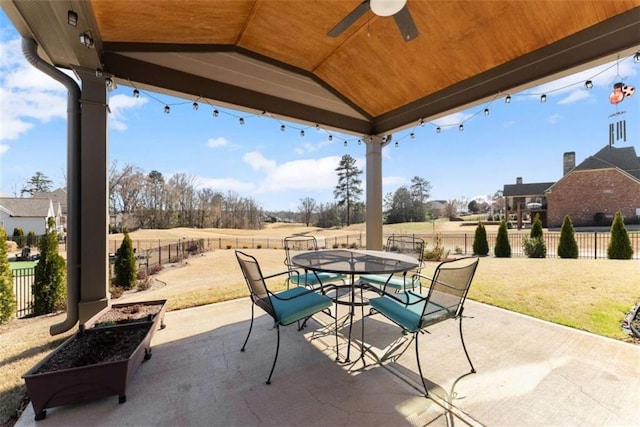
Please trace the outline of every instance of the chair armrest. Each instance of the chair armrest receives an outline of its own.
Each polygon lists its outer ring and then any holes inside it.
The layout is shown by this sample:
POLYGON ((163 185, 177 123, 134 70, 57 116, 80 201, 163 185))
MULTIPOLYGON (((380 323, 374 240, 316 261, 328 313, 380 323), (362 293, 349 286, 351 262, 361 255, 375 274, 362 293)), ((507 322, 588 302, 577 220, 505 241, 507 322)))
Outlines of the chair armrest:
POLYGON ((267 276, 263 276, 264 281, 265 280, 276 277, 282 275, 289 275, 290 271, 284 271, 276 273, 267 276))

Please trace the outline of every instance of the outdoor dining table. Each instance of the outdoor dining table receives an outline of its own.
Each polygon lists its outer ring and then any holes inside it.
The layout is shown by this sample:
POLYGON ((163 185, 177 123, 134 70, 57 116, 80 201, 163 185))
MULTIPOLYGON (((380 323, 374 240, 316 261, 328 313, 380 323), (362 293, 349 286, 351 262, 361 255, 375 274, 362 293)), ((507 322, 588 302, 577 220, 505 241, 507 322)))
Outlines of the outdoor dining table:
MULTIPOLYGON (((292 257, 291 262, 297 267, 317 273, 324 272, 341 274, 350 276, 350 282, 346 285, 350 290, 350 297, 347 303, 350 307, 349 314, 349 325, 347 355, 344 362, 350 362, 351 335, 353 322, 354 310, 356 305, 367 305, 366 301, 362 300, 358 303, 355 298, 356 280, 356 275, 373 274, 389 274, 389 279, 396 273, 405 272, 417 268, 419 262, 416 258, 406 255, 397 253, 374 250, 344 249, 326 249, 300 253, 292 257)), ((336 294, 336 304, 345 304, 338 299, 340 295, 336 294)), ((340 360, 338 350, 337 350, 336 362, 340 360)), ((362 327, 362 337, 364 337, 364 321, 362 327)))

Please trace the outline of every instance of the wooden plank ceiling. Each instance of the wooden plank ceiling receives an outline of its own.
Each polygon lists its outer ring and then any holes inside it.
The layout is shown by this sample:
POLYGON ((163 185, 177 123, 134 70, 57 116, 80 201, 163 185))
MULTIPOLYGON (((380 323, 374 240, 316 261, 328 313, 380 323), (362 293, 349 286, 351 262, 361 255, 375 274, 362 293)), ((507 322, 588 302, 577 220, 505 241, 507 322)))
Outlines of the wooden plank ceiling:
MULTIPOLYGON (((640 0, 593 1, 585 0, 547 0, 525 1, 499 0, 408 0, 408 6, 419 32, 415 40, 404 42, 392 17, 379 17, 369 11, 337 38, 328 37, 327 32, 362 0, 135 0, 91 0, 88 5, 71 0, 92 28, 97 41, 96 50, 100 64, 122 82, 188 97, 201 96, 215 102, 249 109, 269 111, 294 120, 323 123, 348 132, 371 134, 393 131, 421 118, 430 119, 549 78, 563 71, 593 63, 624 50, 632 51, 640 46, 640 0)), ((64 14, 69 6, 51 4, 56 13, 64 14)), ((73 63, 61 66, 87 66, 73 63)))

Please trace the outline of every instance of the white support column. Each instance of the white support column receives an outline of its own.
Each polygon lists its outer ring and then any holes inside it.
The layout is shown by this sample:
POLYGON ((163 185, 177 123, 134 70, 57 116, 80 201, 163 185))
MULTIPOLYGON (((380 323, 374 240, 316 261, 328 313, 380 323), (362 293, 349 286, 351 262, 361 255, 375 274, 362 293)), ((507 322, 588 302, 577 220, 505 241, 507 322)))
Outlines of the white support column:
POLYGON ((383 219, 382 215, 383 205, 382 174, 382 158, 381 154, 382 148, 385 144, 381 136, 372 136, 363 138, 366 143, 366 249, 381 250, 383 246, 383 219))
POLYGON ((79 157, 80 185, 80 285, 79 322, 83 323, 109 305, 108 266, 108 147, 107 120, 107 93, 103 77, 98 79, 92 71, 77 71, 82 81, 81 108, 81 152, 79 157))

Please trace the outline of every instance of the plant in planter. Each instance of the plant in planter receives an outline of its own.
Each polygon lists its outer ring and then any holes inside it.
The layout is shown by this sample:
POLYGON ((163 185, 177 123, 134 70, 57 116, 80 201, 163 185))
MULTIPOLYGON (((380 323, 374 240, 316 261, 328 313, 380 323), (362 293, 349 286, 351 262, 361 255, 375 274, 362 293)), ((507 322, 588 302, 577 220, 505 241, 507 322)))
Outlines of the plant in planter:
POLYGON ((118 395, 120 404, 126 402, 126 386, 141 363, 151 357, 151 340, 156 329, 165 327, 163 322, 166 300, 159 300, 146 302, 115 304, 107 308, 79 327, 79 331, 23 375, 28 393, 31 400, 37 421, 45 418, 47 408, 92 400, 112 395, 118 395))

